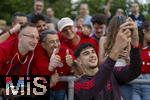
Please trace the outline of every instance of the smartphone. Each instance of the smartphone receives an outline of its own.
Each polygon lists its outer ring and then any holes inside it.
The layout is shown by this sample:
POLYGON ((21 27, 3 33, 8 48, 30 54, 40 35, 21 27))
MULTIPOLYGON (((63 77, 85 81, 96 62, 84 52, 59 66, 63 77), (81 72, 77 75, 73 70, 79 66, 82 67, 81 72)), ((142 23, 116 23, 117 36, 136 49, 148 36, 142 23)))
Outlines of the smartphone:
POLYGON ((129 14, 127 9, 126 11, 125 9, 125 14, 128 19, 129 15, 127 14, 129 14))

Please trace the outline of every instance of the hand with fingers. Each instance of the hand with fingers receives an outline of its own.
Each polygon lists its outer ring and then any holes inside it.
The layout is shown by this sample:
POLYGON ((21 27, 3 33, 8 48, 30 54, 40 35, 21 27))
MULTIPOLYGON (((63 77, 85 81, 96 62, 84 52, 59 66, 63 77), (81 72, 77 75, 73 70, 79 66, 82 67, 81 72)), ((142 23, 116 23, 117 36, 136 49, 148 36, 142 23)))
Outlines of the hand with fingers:
POLYGON ((139 34, 138 36, 139 32, 138 34, 138 28, 136 24, 136 22, 135 22, 129 17, 124 24, 121 25, 120 28, 124 28, 126 31, 126 29, 130 29, 132 34, 131 37, 131 44, 134 46, 132 47, 137 47, 139 44, 139 34))
POLYGON ((126 50, 124 50, 120 52, 119 57, 120 58, 125 60, 128 65, 130 62, 130 56, 129 58, 130 52, 126 50))
POLYGON ((124 30, 124 27, 122 27, 119 31, 116 37, 115 42, 116 40, 115 45, 116 45, 120 47, 120 50, 123 50, 126 46, 127 48, 128 44, 131 40, 131 33, 129 29, 124 30))
POLYGON ((58 81, 59 83, 60 77, 56 69, 55 72, 51 77, 50 82, 50 88, 54 86, 54 84, 55 86, 58 81))
POLYGON ((57 53, 58 53, 58 50, 56 49, 54 49, 52 54, 50 58, 49 66, 48 70, 49 68, 49 71, 53 71, 56 67, 60 67, 62 65, 61 58, 57 53))
POLYGON ((66 51, 66 61, 67 65, 71 67, 71 72, 74 73, 75 76, 82 75, 83 73, 82 68, 81 70, 82 67, 80 63, 81 62, 77 62, 79 61, 73 59, 72 55, 70 54, 68 48, 66 51))
POLYGON ((118 58, 121 51, 125 49, 123 48, 126 48, 131 40, 131 33, 129 29, 124 30, 124 27, 121 27, 119 30, 115 40, 115 42, 111 51, 110 55, 109 56, 115 60, 117 60, 117 58, 118 58))
POLYGON ((139 36, 138 27, 135 21, 134 21, 130 18, 127 19, 131 22, 132 22, 133 30, 132 28, 133 32, 132 30, 131 40, 131 44, 134 46, 132 47, 138 47, 139 45, 139 36))
POLYGON ((66 57, 65 55, 66 62, 68 66, 72 67, 73 63, 73 58, 71 54, 70 55, 68 48, 66 51, 66 57))
POLYGON ((10 29, 10 33, 12 34, 19 31, 21 27, 22 26, 18 23, 14 26, 12 26, 14 27, 10 29))
POLYGON ((89 36, 91 32, 90 33, 90 28, 89 30, 87 26, 83 26, 82 24, 81 29, 82 31, 85 36, 89 36))
POLYGON ((74 70, 74 75, 78 77, 82 76, 84 73, 82 65, 80 61, 76 60, 74 60, 72 67, 73 72, 74 70))
POLYGON ((120 28, 127 29, 137 29, 137 27, 136 22, 134 22, 130 17, 126 19, 126 22, 121 25, 120 24, 120 28))

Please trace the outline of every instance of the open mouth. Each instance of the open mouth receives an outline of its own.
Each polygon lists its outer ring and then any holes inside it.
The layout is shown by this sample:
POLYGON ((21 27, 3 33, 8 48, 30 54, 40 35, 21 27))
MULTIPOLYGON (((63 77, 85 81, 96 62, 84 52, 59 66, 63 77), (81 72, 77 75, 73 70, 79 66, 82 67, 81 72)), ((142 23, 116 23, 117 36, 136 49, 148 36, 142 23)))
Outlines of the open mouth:
POLYGON ((94 63, 96 62, 96 58, 92 58, 94 59, 90 59, 89 62, 94 63))
POLYGON ((31 44, 32 47, 36 47, 36 44, 31 44))

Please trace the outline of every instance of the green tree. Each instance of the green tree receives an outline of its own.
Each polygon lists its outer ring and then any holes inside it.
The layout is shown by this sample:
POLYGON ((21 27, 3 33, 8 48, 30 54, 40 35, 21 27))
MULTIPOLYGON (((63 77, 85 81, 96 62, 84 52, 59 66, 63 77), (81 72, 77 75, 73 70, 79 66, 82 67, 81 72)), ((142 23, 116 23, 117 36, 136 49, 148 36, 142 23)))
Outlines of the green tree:
POLYGON ((66 17, 64 16, 70 17, 71 16, 71 12, 72 8, 70 7, 72 7, 71 2, 70 0, 64 0, 66 1, 62 0, 47 0, 45 1, 49 3, 45 6, 50 6, 54 9, 55 13, 55 15, 59 18, 66 17))
POLYGON ((3 19, 8 20, 6 21, 10 24, 11 23, 11 19, 14 13, 17 12, 23 12, 27 14, 28 13, 31 11, 32 11, 33 7, 32 9, 32 4, 33 4, 32 0, 1 0, 0 9, 0 18, 3 19))
MULTIPOLYGON (((90 10, 90 15, 93 15, 97 13, 103 13, 104 8, 108 0, 78 0, 80 1, 75 4, 78 5, 74 8, 72 8, 71 0, 44 0, 45 4, 45 9, 49 6, 53 7, 53 8, 55 12, 56 17, 60 18, 65 17, 70 17, 72 18, 76 16, 73 12, 76 12, 77 15, 79 10, 79 5, 82 3, 88 3, 90 10)), ((0 19, 3 19, 7 20, 8 24, 11 24, 11 19, 14 13, 17 12, 25 12, 23 13, 28 14, 33 11, 33 1, 35 0, 0 0, 1 1, 0 6, 0 19)), ((126 0, 113 0, 111 10, 112 14, 114 14, 117 8, 123 8, 125 11, 126 7, 126 0)), ((145 8, 144 6, 142 10, 149 12, 150 12, 150 4, 148 4, 145 8)), ((150 19, 150 15, 148 13, 146 16, 147 19, 150 19)))

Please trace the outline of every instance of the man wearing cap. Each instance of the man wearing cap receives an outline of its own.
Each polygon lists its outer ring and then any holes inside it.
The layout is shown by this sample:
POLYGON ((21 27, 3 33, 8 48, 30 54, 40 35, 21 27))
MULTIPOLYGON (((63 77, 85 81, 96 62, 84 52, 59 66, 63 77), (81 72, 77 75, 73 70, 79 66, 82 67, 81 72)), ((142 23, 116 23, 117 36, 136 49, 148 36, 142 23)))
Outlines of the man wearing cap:
POLYGON ((75 27, 73 21, 73 20, 68 17, 66 17, 62 18, 57 24, 59 32, 60 30, 59 36, 60 40, 63 45, 67 45, 68 47, 74 51, 76 50, 79 45, 85 43, 85 42, 89 42, 89 43, 93 44, 96 49, 96 52, 98 52, 98 43, 92 38, 87 36, 83 36, 83 33, 76 32, 75 27))

